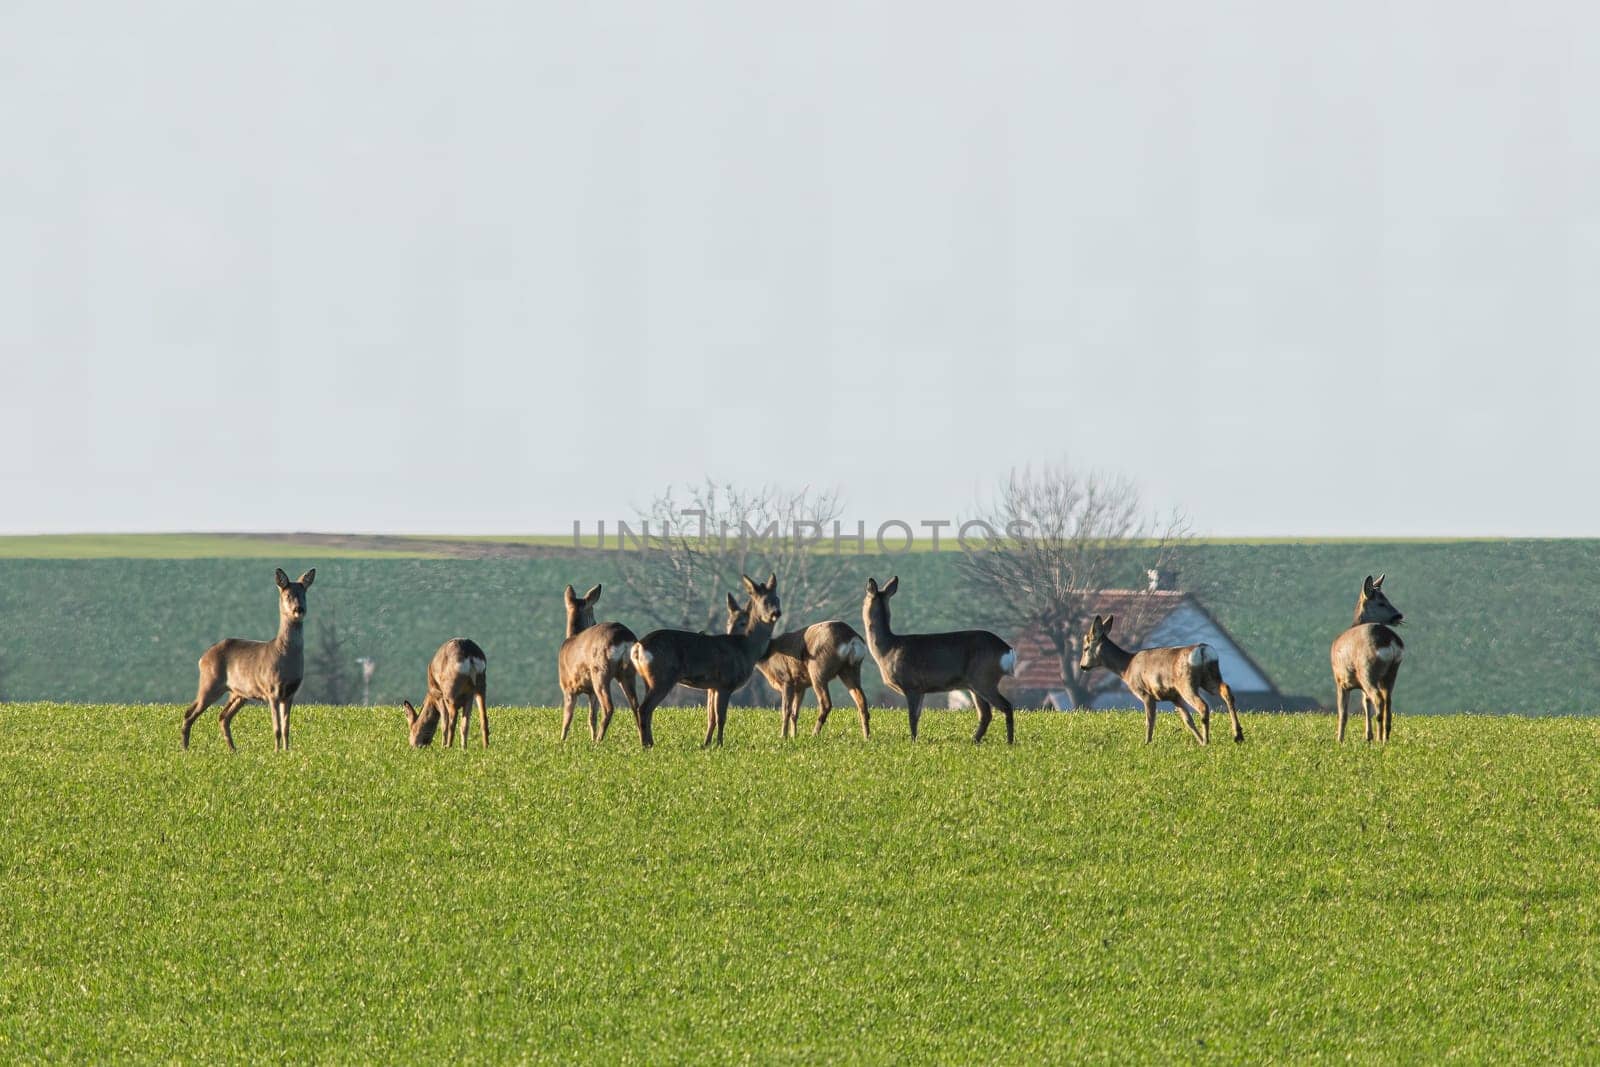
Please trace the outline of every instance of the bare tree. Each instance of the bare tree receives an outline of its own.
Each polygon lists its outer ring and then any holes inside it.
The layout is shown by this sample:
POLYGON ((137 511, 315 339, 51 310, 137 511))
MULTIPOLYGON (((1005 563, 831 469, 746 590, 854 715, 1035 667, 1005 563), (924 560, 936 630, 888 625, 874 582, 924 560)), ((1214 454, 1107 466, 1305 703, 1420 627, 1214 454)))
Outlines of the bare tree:
POLYGON ((348 653, 347 644, 338 627, 335 612, 330 608, 323 617, 312 621, 316 634, 315 644, 307 651, 306 689, 314 702, 336 705, 345 705, 352 702, 355 690, 355 661, 348 653))
MULTIPOLYGON (((738 590, 741 573, 763 581, 770 572, 778 575, 786 630, 840 616, 854 609, 858 593, 846 557, 821 548, 823 541, 831 545, 843 507, 836 492, 766 486, 753 489, 709 482, 681 494, 670 486, 638 514, 639 528, 620 533, 619 568, 626 610, 656 627, 723 633, 727 618, 726 593, 738 590)), ((752 695, 747 688, 738 698, 743 703, 752 695)))
POLYGON ((1185 520, 1177 512, 1162 520, 1146 513, 1138 488, 1126 479, 1079 473, 1064 464, 1011 471, 980 521, 988 527, 981 542, 969 538, 961 559, 963 584, 976 604, 989 606, 991 624, 1011 628, 1014 634, 1037 632, 1049 643, 1059 661, 1061 685, 1077 707, 1087 706, 1098 692, 1116 687, 1117 679, 1105 671, 1085 678, 1077 669, 1077 648, 1083 631, 1107 589, 1131 590, 1118 604, 1116 625, 1120 638, 1136 648, 1151 624, 1159 584, 1153 576, 1173 573, 1179 552, 1193 538, 1185 520))

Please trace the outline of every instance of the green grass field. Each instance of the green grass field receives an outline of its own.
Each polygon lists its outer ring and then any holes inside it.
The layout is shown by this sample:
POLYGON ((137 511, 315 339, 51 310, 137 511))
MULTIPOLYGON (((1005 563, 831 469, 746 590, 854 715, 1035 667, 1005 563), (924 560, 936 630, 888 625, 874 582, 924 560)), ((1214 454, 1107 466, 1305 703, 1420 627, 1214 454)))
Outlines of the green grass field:
POLYGON ((1023 715, 1017 747, 970 745, 971 715, 930 713, 921 743, 908 742, 903 715, 881 713, 869 743, 839 720, 823 738, 780 743, 775 713, 734 710, 724 750, 698 752, 700 712, 663 713, 656 751, 640 752, 628 721, 602 746, 556 743, 554 710, 496 709, 493 749, 409 751, 398 711, 297 707, 293 753, 274 755, 264 708, 248 707, 235 723, 241 752, 227 755, 208 716, 188 753, 178 751, 175 707, 0 705, 0 933, 0 1059, 419 1062, 423 1060, 964 1062, 1278 1060, 1593 1062, 1600 1054, 1600 721, 1398 715, 1391 746, 1333 745, 1327 716, 1247 716, 1248 743, 1196 749, 1167 714, 1149 748, 1134 714, 1023 715))

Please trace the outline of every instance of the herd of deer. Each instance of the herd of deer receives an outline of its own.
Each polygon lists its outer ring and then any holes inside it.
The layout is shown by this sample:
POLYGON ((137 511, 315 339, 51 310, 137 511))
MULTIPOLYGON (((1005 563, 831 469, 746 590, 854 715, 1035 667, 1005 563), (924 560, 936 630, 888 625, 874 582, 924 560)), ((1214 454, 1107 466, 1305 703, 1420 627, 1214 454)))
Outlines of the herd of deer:
MULTIPOLYGON (((831 710, 830 681, 841 679, 858 709, 863 738, 870 735, 870 713, 861 684, 860 667, 869 653, 889 687, 906 697, 911 737, 916 738, 924 698, 931 693, 968 691, 980 714, 973 740, 981 743, 997 707, 1005 717, 1007 743, 1014 743, 1014 709, 999 684, 1017 668, 1016 650, 990 631, 974 630, 926 634, 897 634, 891 629, 889 602, 898 590, 897 576, 882 586, 869 577, 861 610, 867 638, 842 621, 827 621, 772 637, 782 613, 775 574, 763 584, 743 575, 744 604, 728 595, 726 631, 717 635, 662 628, 639 638, 622 623, 594 621, 599 584, 580 597, 570 585, 565 589, 566 635, 557 659, 563 703, 561 738, 566 740, 579 696, 588 698, 590 737, 603 740, 613 714, 612 684, 619 686, 632 710, 643 747, 654 746, 653 713, 678 684, 707 692, 707 725, 702 747, 721 744, 730 697, 758 670, 782 697, 782 735, 795 736, 805 689, 816 692, 819 710, 812 733, 820 732, 831 710), (642 700, 637 694, 637 679, 646 685, 642 700)), ((276 749, 289 748, 291 707, 304 676, 303 626, 314 569, 293 580, 278 568, 280 626, 273 641, 226 638, 206 650, 199 662, 199 691, 181 720, 182 747, 187 748, 192 725, 225 692, 227 696, 219 717, 221 737, 232 751, 231 720, 246 701, 264 702, 271 712, 276 749)), ((1157 703, 1168 700, 1197 742, 1208 744, 1210 711, 1205 693, 1219 696, 1229 712, 1234 742, 1244 737, 1233 694, 1222 678, 1216 650, 1205 644, 1127 651, 1110 639, 1114 618, 1095 616, 1082 638, 1081 671, 1104 667, 1116 673, 1144 706, 1147 744, 1153 737, 1157 703)), ((1382 591, 1383 575, 1364 579, 1354 622, 1331 645, 1339 742, 1344 741, 1349 693, 1362 693, 1367 740, 1388 740, 1392 727, 1391 696, 1404 646, 1392 627, 1404 618, 1382 591)), ((487 656, 477 643, 458 637, 442 644, 427 668, 427 691, 421 711, 404 701, 411 745, 428 746, 443 724, 445 746, 466 743, 475 706, 483 747, 489 743, 486 685, 487 656)))

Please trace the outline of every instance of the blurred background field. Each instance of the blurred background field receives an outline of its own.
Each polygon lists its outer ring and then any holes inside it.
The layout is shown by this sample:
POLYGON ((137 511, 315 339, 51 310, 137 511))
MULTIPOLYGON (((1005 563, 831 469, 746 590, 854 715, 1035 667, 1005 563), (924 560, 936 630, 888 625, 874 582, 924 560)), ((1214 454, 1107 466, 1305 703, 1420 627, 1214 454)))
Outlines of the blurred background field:
MULTIPOLYGON (((631 615, 613 551, 572 551, 569 539, 324 538, 316 544, 285 537, 131 535, 127 538, 0 538, 0 697, 12 700, 186 702, 192 698, 195 662, 207 645, 224 636, 270 637, 276 624, 272 568, 318 569, 306 637, 313 652, 333 629, 339 660, 375 659, 370 698, 385 705, 420 695, 425 662, 439 643, 452 636, 474 637, 489 652, 491 700, 519 704, 556 702, 555 656, 563 634, 562 588, 607 584, 598 615, 649 629, 631 615)), ((1184 550, 1183 573, 1204 577, 1206 605, 1272 677, 1281 691, 1331 701, 1326 649, 1348 622, 1362 575, 1388 572, 1387 588, 1406 615, 1407 658, 1396 693, 1397 713, 1491 712, 1591 714, 1600 706, 1600 540, 1464 541, 1197 542, 1184 550)), ((976 606, 959 579, 955 551, 864 555, 851 562, 861 578, 899 573, 903 590, 894 603, 896 629, 907 631, 971 626, 976 606)), ((313 671, 306 684, 307 700, 332 699, 313 671)), ((869 667, 869 694, 877 701, 887 696, 869 667)), ((841 615, 860 629, 857 612, 841 615)))

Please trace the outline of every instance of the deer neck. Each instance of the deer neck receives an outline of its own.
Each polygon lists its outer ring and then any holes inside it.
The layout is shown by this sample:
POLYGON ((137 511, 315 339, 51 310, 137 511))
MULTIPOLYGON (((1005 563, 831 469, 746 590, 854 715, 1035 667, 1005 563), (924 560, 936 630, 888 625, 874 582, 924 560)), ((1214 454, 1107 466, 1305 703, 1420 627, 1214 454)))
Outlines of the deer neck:
POLYGON ((283 651, 290 651, 299 649, 303 647, 303 631, 304 619, 295 619, 285 613, 280 613, 280 625, 273 643, 283 651))
POLYGON ((893 642, 895 638, 890 625, 890 614, 887 605, 880 602, 866 609, 863 620, 866 626, 869 649, 876 654, 879 650, 888 648, 893 642))
POLYGON ((593 619, 582 613, 568 613, 566 637, 571 638, 594 625, 593 619))
POLYGON ((1120 677, 1125 679, 1135 655, 1122 648, 1108 638, 1103 640, 1101 656, 1103 665, 1120 677))
POLYGON ((752 616, 743 636, 743 647, 752 660, 759 660, 767 651, 775 624, 770 620, 764 620, 752 616))

